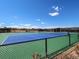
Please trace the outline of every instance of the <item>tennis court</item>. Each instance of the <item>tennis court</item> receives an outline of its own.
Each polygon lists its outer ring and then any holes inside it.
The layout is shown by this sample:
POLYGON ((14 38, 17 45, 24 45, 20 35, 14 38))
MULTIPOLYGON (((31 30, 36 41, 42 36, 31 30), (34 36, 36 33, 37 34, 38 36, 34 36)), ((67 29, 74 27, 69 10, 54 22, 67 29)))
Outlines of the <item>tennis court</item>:
MULTIPOLYGON (((18 33, 20 34, 15 33, 11 33, 3 34, 2 32, 2 36, 0 36, 1 37, 0 40, 1 44, 0 42, 0 58, 3 59, 32 59, 33 52, 34 54, 35 52, 40 54, 42 58, 43 57, 46 56, 46 53, 45 48, 46 50, 45 43, 45 39, 47 39, 47 53, 48 55, 53 53, 69 45, 69 37, 67 33, 29 33, 31 34, 25 33, 18 33)), ((78 42, 78 38, 77 33, 69 36, 71 36, 71 42, 72 40, 71 44, 76 43, 74 42, 78 42)))

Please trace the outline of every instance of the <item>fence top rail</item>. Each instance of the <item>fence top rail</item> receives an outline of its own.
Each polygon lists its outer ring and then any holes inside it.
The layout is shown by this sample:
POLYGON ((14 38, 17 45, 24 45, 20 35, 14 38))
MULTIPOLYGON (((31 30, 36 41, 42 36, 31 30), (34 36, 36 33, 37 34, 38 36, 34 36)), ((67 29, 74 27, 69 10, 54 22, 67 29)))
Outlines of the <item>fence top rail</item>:
POLYGON ((24 34, 20 35, 16 35, 10 36, 1 43, 0 46, 10 45, 15 44, 26 42, 33 41, 41 40, 45 40, 47 38, 51 38, 63 36, 68 35, 68 33, 66 32, 60 32, 56 33, 44 33, 34 34, 24 35, 26 34, 22 35, 24 34))

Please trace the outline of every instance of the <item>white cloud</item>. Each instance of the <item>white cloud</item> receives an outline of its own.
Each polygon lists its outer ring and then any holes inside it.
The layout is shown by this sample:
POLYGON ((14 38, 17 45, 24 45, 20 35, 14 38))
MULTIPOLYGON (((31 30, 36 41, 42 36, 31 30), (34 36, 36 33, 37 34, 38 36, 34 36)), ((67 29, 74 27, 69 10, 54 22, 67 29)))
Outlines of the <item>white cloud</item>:
POLYGON ((54 6, 52 6, 52 9, 56 7, 54 6))
POLYGON ((30 24, 23 24, 23 26, 24 26, 28 27, 32 25, 30 24))
POLYGON ((58 6, 53 6, 52 9, 53 9, 52 12, 49 13, 50 16, 58 16, 60 13, 61 8, 58 6))
POLYGON ((10 25, 5 27, 9 28, 19 28, 21 26, 15 25, 10 25))
POLYGON ((54 10, 59 11, 59 7, 58 6, 54 8, 56 9, 54 10))
POLYGON ((56 11, 59 11, 59 7, 57 6, 53 6, 52 9, 56 11))
MULTIPOLYGON (((47 28, 64 28, 73 27, 77 27, 74 25, 56 25, 44 26, 40 26, 29 24, 19 24, 17 25, 18 24, 14 25, 16 24, 12 23, 9 25, 5 25, 5 23, 0 23, 0 28, 8 27, 9 28, 30 28, 28 29, 37 28, 35 29, 40 28, 44 29, 47 28), (11 24, 15 24, 13 25, 11 24)), ((41 22, 41 24, 46 24, 43 22, 41 22)))
POLYGON ((5 27, 5 23, 0 23, 0 27, 3 28, 1 27, 5 27))
POLYGON ((63 9, 58 6, 53 6, 52 9, 56 11, 61 11, 59 10, 63 9))
POLYGON ((0 26, 1 28, 1 23, 0 26))
POLYGON ((37 21, 41 24, 46 24, 40 19, 36 19, 36 21, 37 21))
POLYGON ((35 28, 39 28, 39 26, 35 26, 31 24, 19 24, 17 25, 10 25, 5 27, 10 28, 30 28, 28 29, 35 28))
POLYGON ((36 19, 36 21, 41 21, 41 19, 36 19))
POLYGON ((59 12, 53 12, 48 14, 51 16, 58 16, 59 14, 59 12))
POLYGON ((41 22, 41 24, 46 24, 43 22, 41 22))
POLYGON ((39 26, 35 26, 33 25, 29 28, 41 28, 39 26))
POLYGON ((15 23, 10 23, 10 25, 15 25, 15 23))

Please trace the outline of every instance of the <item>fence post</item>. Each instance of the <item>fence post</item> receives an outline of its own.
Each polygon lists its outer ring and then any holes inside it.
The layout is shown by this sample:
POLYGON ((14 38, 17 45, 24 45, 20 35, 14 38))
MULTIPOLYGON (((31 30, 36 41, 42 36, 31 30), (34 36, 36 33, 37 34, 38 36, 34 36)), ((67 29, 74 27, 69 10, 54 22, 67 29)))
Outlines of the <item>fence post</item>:
POLYGON ((78 41, 79 39, 79 32, 77 33, 78 35, 77 34, 78 37, 78 41))
POLYGON ((70 33, 68 31, 69 42, 69 46, 71 46, 71 42, 70 33))
POLYGON ((45 38, 45 58, 48 58, 47 51, 47 38, 45 38))

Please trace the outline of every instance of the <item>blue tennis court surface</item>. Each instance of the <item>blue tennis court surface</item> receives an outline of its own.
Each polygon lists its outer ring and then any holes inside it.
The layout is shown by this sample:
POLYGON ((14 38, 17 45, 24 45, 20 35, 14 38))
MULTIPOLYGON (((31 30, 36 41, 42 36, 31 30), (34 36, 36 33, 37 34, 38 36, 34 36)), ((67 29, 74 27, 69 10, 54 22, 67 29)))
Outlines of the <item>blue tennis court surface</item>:
POLYGON ((45 33, 35 34, 31 34, 25 35, 27 34, 22 35, 24 34, 20 35, 16 35, 10 36, 0 44, 1 45, 5 45, 12 44, 16 43, 25 42, 36 40, 44 40, 46 38, 53 38, 54 37, 67 35, 67 33, 66 32, 62 32, 60 33, 45 33))

